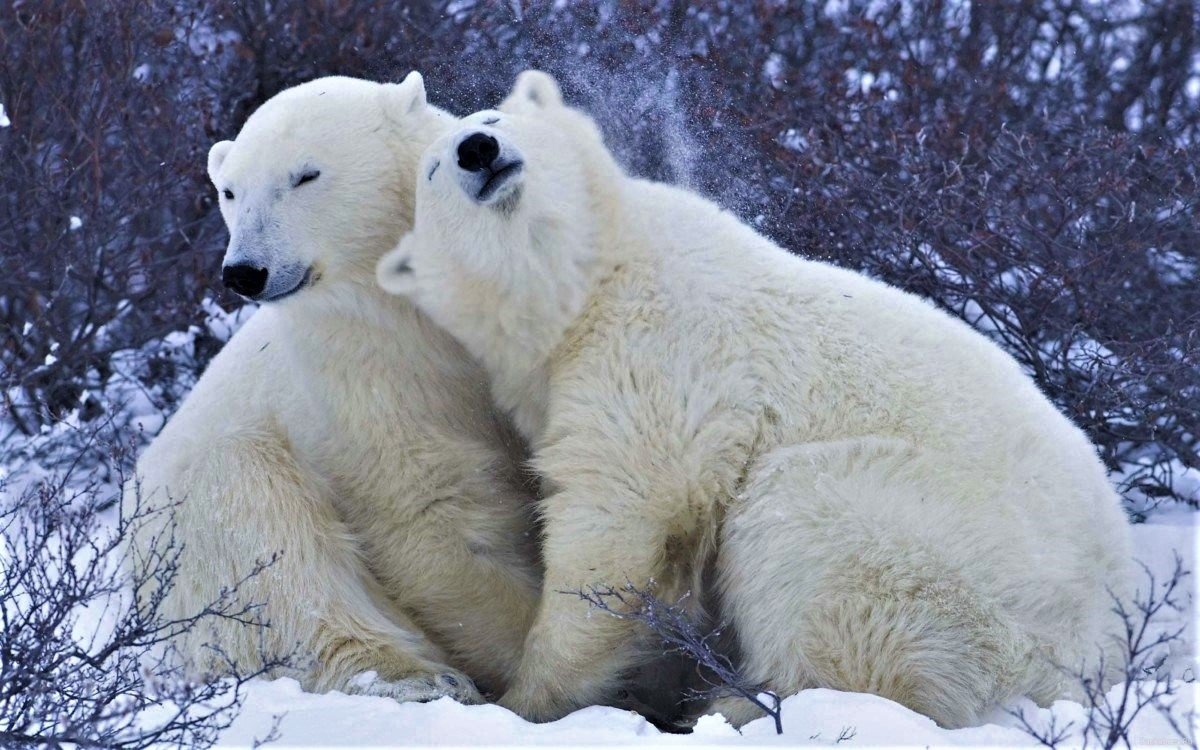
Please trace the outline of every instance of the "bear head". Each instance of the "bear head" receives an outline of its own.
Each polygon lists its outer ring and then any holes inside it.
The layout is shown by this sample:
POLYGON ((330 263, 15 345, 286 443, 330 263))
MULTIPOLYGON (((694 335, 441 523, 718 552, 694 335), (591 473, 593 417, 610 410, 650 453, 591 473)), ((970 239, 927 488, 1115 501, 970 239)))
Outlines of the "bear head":
POLYGON ((280 92, 251 115, 235 140, 218 142, 208 153, 208 173, 219 194, 220 209, 231 235, 221 274, 226 285, 247 299, 265 302, 281 301, 309 288, 336 288, 340 281, 369 285, 377 259, 411 226, 414 205, 413 184, 421 152, 451 126, 454 118, 427 104, 423 79, 414 71, 399 84, 383 84, 343 77, 321 78, 280 92))
MULTIPOLYGON (((412 231, 378 263, 378 281, 385 291, 405 297, 467 348, 492 374, 494 394, 511 389, 500 381, 522 382, 529 369, 548 355, 586 304, 598 273, 624 255, 622 209, 626 181, 590 117, 565 105, 552 77, 532 71, 521 74, 513 92, 498 109, 474 113, 430 146, 423 157, 416 179, 416 215, 412 231)), ((514 414, 520 428, 529 434, 528 417, 514 414)), ((498 395, 502 408, 509 408, 506 398, 498 395)))
POLYGON ((600 216, 615 203, 612 196, 623 176, 602 142, 599 130, 588 116, 564 104, 555 79, 539 71, 525 71, 499 109, 481 111, 461 119, 456 128, 433 143, 424 154, 417 176, 415 228, 378 264, 378 283, 392 293, 415 297, 420 286, 431 295, 439 292, 430 286, 454 273, 486 283, 553 277, 563 279, 564 266, 587 266, 597 251, 595 232, 600 216))

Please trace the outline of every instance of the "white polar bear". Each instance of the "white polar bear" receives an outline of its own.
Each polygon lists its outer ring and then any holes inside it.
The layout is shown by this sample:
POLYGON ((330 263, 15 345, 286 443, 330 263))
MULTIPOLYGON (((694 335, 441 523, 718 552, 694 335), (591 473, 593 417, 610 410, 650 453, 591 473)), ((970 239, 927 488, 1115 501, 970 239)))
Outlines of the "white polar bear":
MULTIPOLYGON (((814 686, 879 693, 921 711, 946 726, 966 726, 999 701, 1024 693, 1045 704, 1065 692, 1068 680, 1057 667, 1095 656, 1109 624, 1109 589, 1127 591, 1131 549, 1129 528, 1092 445, 1040 393, 1012 359, 982 336, 916 297, 849 271, 791 256, 711 203, 686 191, 624 176, 588 118, 563 105, 556 84, 545 74, 526 72, 500 110, 477 113, 429 149, 419 175, 415 229, 378 266, 381 285, 410 297, 476 355, 491 375, 494 396, 531 442, 544 488, 544 594, 516 679, 500 702, 529 718, 546 721, 603 698, 637 654, 630 621, 588 615, 578 598, 555 593, 596 584, 653 586, 669 602, 714 574, 717 615, 734 627, 741 667, 749 679, 783 695, 814 686)), ((715 706, 739 724, 759 714, 748 702, 726 699, 715 706)))
MULTIPOLYGON (((192 616, 256 563, 282 550, 281 560, 241 588, 242 602, 265 602, 266 631, 223 621, 214 635, 203 629, 183 645, 187 656, 206 669, 204 642, 211 639, 245 669, 257 665, 261 637, 268 652, 287 652, 298 644, 302 684, 313 690, 336 689, 420 700, 449 695, 464 701, 481 700, 465 671, 485 690, 503 691, 513 673, 541 589, 532 511, 535 495, 520 469, 521 441, 491 406, 484 374, 457 342, 424 319, 408 302, 386 294, 373 281, 376 262, 411 225, 417 163, 423 148, 454 125, 455 119, 427 104, 423 81, 414 72, 400 84, 379 84, 346 78, 324 78, 284 91, 253 113, 236 139, 212 146, 208 166, 231 237, 223 271, 227 284, 251 299, 267 302, 218 354, 181 408, 141 457, 137 469, 144 504, 180 501, 175 536, 185 546, 178 580, 163 609, 175 617, 192 616)), ((151 555, 162 528, 147 526, 135 542, 138 555, 151 555)))

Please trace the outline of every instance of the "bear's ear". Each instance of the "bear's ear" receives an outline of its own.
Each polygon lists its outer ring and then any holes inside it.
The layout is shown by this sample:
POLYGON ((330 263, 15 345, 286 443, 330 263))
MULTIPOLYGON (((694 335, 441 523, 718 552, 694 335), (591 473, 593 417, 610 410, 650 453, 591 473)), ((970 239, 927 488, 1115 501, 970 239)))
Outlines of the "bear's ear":
POLYGON ((377 283, 386 291, 394 295, 407 296, 413 295, 416 290, 416 282, 414 269, 412 263, 413 234, 411 232, 403 237, 395 248, 384 255, 376 265, 377 283))
POLYGON ((226 140, 215 143, 209 150, 207 164, 207 171, 211 181, 216 183, 219 170, 224 161, 234 144, 233 141, 226 140))
POLYGON ((545 72, 530 69, 523 72, 517 77, 512 91, 502 104, 500 109, 508 109, 525 107, 544 108, 563 105, 563 101, 560 88, 555 79, 545 72))
POLYGON ((383 105, 388 118, 396 122, 401 122, 413 114, 423 110, 427 107, 427 98, 423 78, 420 73, 413 71, 408 74, 403 81, 397 84, 384 84, 383 97, 383 105))

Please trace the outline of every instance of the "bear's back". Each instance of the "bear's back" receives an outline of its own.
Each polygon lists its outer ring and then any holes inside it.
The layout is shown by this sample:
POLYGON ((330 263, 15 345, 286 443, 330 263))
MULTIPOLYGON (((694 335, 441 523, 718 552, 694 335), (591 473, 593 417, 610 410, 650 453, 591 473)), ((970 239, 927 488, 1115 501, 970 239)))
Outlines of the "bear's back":
POLYGON ((680 188, 632 179, 627 188, 627 208, 633 215, 628 231, 655 277, 652 283, 680 324, 677 329, 696 332, 695 352, 711 347, 710 337, 740 349, 720 359, 744 360, 753 380, 786 383, 786 389, 801 381, 850 414, 827 413, 826 424, 808 423, 812 428, 835 434, 856 420, 864 431, 896 432, 951 449, 968 461, 995 453, 989 441, 1000 439, 1025 445, 1037 445, 1068 462, 1099 468, 1093 449, 1082 433, 1045 398, 1013 358, 979 332, 921 298, 853 271, 791 255, 706 199, 680 188))

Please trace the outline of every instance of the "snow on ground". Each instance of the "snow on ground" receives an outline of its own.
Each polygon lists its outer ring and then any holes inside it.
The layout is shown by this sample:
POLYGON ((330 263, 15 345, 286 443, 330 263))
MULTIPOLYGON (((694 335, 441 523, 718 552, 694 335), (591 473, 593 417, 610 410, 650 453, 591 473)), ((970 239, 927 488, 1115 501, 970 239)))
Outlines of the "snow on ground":
MULTIPOLYGON (((247 747, 268 734, 275 716, 282 715, 278 745, 307 747, 460 746, 496 745, 686 747, 781 745, 903 746, 1034 746, 1038 743, 1021 729, 1016 719, 998 708, 983 726, 957 730, 940 729, 932 720, 879 696, 814 689, 784 700, 783 735, 778 736, 769 717, 751 723, 739 733, 720 718, 703 719, 691 735, 663 734, 634 713, 612 708, 590 707, 551 724, 533 725, 497 705, 462 706, 447 698, 427 704, 399 704, 387 698, 346 695, 338 692, 316 695, 303 692, 293 679, 253 682, 242 714, 222 736, 219 747, 247 747)), ((1178 551, 1187 570, 1195 570, 1197 512, 1182 508, 1160 511, 1134 527, 1136 555, 1161 578, 1169 577, 1178 551)), ((1064 700, 1047 709, 1039 709, 1027 700, 1010 707, 1024 710, 1032 725, 1043 728, 1053 715, 1059 726, 1081 727, 1085 721, 1084 706, 1064 700)), ((1136 746, 1182 744, 1163 718, 1149 709, 1135 720, 1132 738, 1136 746)), ((1174 656, 1177 674, 1195 673, 1195 643, 1174 656)), ((1161 629, 1177 623, 1184 617, 1195 619, 1194 584, 1187 591, 1189 614, 1159 622, 1161 629)), ((1196 684, 1186 685, 1178 706, 1184 713, 1194 706, 1196 684)), ((1081 745, 1076 733, 1063 746, 1081 745)))
MULTIPOLYGON (((269 732, 274 715, 285 714, 280 724, 279 746, 328 747, 465 746, 481 745, 678 747, 697 748, 720 746, 971 746, 978 747, 1035 746, 1039 743, 1016 726, 1016 720, 999 712, 994 724, 956 730, 941 729, 930 719, 878 696, 821 689, 808 690, 784 700, 783 735, 777 735, 768 717, 748 724, 740 733, 722 719, 706 716, 691 735, 663 734, 632 712, 600 707, 584 708, 557 722, 540 725, 530 724, 498 705, 464 706, 445 698, 426 704, 399 704, 385 698, 331 694, 319 695, 303 693, 293 679, 254 684, 241 716, 222 737, 218 748, 248 747, 269 732)), ((1135 724, 1132 740, 1136 746, 1181 744, 1164 720, 1154 713, 1144 713, 1135 724)), ((1081 727, 1085 711, 1081 705, 1060 700, 1051 709, 1036 709, 1027 701, 1020 704, 1036 722, 1047 722, 1052 712, 1061 725, 1071 721, 1081 727)), ((1063 746, 1080 743, 1076 738, 1063 746)))

